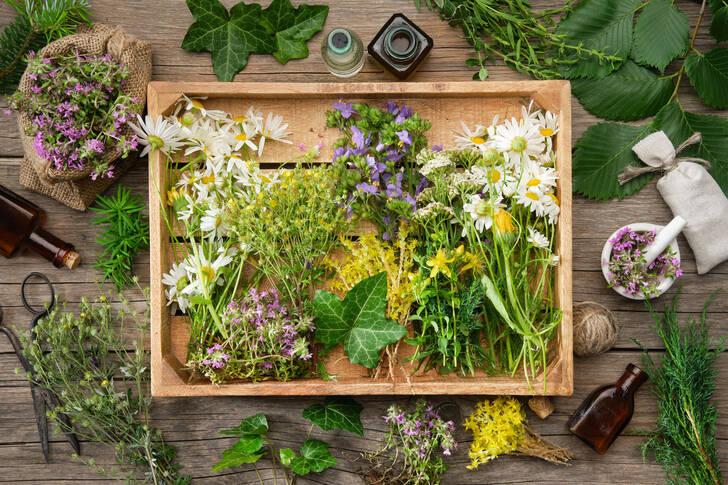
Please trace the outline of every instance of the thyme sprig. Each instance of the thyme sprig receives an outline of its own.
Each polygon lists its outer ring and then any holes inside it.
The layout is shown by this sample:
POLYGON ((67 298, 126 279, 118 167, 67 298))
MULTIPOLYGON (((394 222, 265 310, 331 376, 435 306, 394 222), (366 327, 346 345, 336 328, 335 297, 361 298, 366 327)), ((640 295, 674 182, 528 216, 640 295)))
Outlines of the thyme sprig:
POLYGON ((719 354, 725 350, 726 337, 717 342, 708 335, 710 327, 706 320, 706 310, 712 296, 706 302, 700 320, 690 320, 682 331, 677 320, 677 295, 671 308, 666 306, 663 315, 656 314, 647 302, 655 324, 653 329, 663 342, 666 350, 658 365, 644 348, 643 363, 650 376, 654 393, 658 399, 658 420, 652 436, 642 444, 643 458, 651 453, 666 472, 668 484, 719 485, 723 483, 716 450, 715 435, 718 412, 712 399, 715 391, 715 382, 718 372, 713 366, 719 354))

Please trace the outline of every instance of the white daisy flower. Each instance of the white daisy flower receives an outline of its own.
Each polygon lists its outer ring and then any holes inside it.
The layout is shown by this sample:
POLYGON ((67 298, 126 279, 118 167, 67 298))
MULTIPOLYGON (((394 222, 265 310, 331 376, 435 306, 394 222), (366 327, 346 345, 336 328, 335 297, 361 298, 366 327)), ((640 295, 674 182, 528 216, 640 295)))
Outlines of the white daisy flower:
POLYGON ((556 187, 558 179, 558 174, 556 170, 552 168, 544 167, 537 163, 531 161, 528 165, 521 180, 522 183, 526 188, 538 193, 543 194, 552 191, 554 187, 556 187))
POLYGON ((559 265, 560 263, 560 256, 558 255, 552 254, 551 257, 550 266, 555 267, 559 265))
POLYGON ((205 237, 212 239, 223 237, 228 233, 229 229, 223 221, 223 212, 222 208, 216 207, 209 208, 201 218, 200 227, 201 231, 204 233, 205 237))
POLYGON ((485 144, 487 139, 486 128, 480 124, 476 125, 474 129, 470 130, 466 124, 461 121, 461 126, 462 132, 454 131, 455 135, 455 143, 458 148, 462 149, 473 148, 482 151, 486 148, 485 144))
POLYGON ((541 194, 530 189, 521 183, 520 189, 515 196, 518 203, 538 216, 543 215, 543 207, 544 207, 541 194))
POLYGON ((558 116, 548 111, 544 113, 540 112, 537 113, 538 117, 536 124, 539 130, 539 133, 545 138, 547 150, 550 151, 553 145, 552 136, 559 132, 558 116))
POLYGON ((232 262, 233 258, 229 255, 221 252, 213 262, 206 256, 203 253, 202 247, 199 247, 197 252, 199 259, 193 255, 185 261, 186 269, 189 275, 194 275, 193 281, 186 287, 182 291, 183 294, 202 294, 207 286, 216 284, 220 285, 224 284, 220 270, 232 262))
POLYGON ((254 124, 246 122, 236 123, 231 134, 234 140, 232 144, 233 148, 233 151, 239 151, 243 146, 247 146, 251 150, 255 152, 258 148, 252 140, 257 136, 258 132, 254 124))
POLYGON ((538 118, 541 110, 532 111, 533 106, 534 102, 532 98, 529 103, 528 107, 524 106, 521 107, 522 111, 522 115, 521 122, 526 125, 538 125, 538 118))
POLYGON ((162 283, 166 286, 165 293, 167 297, 167 305, 171 305, 172 303, 176 303, 181 311, 185 312, 189 305, 189 301, 181 292, 189 283, 189 278, 185 267, 183 264, 173 263, 169 273, 163 274, 162 283))
POLYGON ((512 162, 519 163, 522 161, 522 156, 531 157, 537 157, 544 152, 545 148, 544 138, 538 131, 537 127, 512 118, 511 120, 507 120, 496 128, 493 140, 494 145, 499 151, 507 153, 512 162))
POLYGON ((224 182, 224 174, 215 171, 209 166, 203 171, 196 171, 194 182, 192 182, 193 187, 199 195, 200 198, 205 198, 222 187, 224 182))
POLYGON ((550 224, 557 224, 560 211, 560 207, 558 199, 554 193, 549 192, 541 196, 542 211, 541 215, 547 217, 550 224))
POLYGON ((526 238, 527 241, 536 247, 544 249, 548 249, 549 245, 549 241, 547 237, 543 234, 529 226, 528 231, 528 235, 526 238))
POLYGON ((515 192, 518 185, 518 180, 512 172, 503 165, 496 165, 488 167, 472 167, 471 170, 475 179, 482 182, 483 190, 488 191, 494 194, 502 195, 506 197, 511 197, 515 192))
POLYGON ((292 133, 285 131, 288 127, 288 123, 282 123, 283 117, 279 115, 273 115, 273 113, 269 113, 264 127, 260 132, 261 137, 258 146, 258 156, 261 156, 266 139, 268 139, 290 144, 293 142, 284 138, 292 133))
MULTIPOLYGON (((493 199, 482 199, 479 194, 470 195, 470 202, 463 204, 463 210, 470 214, 477 230, 480 232, 491 228, 493 223, 492 217, 501 211, 505 206, 502 202, 502 198, 499 196, 493 199)), ((464 228, 463 233, 464 236, 466 232, 464 228)))
POLYGON ((215 110, 207 109, 201 101, 208 99, 205 97, 201 97, 191 98, 183 94, 179 101, 179 106, 183 106, 185 111, 197 114, 203 118, 207 118, 216 121, 224 121, 228 119, 229 115, 227 112, 220 110, 215 110))
POLYGON ((158 149, 167 155, 172 154, 185 144, 182 142, 183 136, 180 127, 178 124, 163 118, 162 115, 158 115, 156 121, 148 114, 143 120, 140 115, 137 115, 138 125, 128 121, 128 124, 137 135, 139 143, 146 146, 140 155, 142 158, 153 149, 158 149))
POLYGON ((258 133, 262 133, 263 129, 263 118, 262 113, 258 112, 255 108, 251 106, 248 109, 245 115, 233 118, 233 121, 237 123, 244 123, 249 125, 258 133))

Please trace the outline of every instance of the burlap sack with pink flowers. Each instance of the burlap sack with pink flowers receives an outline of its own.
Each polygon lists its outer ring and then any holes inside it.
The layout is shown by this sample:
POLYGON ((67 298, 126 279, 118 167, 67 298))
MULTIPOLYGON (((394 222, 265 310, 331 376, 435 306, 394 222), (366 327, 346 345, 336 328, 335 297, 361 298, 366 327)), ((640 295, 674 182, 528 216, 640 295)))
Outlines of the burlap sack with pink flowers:
MULTIPOLYGON (((33 138, 27 135, 26 129, 31 125, 31 120, 25 113, 18 113, 18 120, 25 156, 21 165, 20 182, 24 187, 51 197, 72 208, 79 210, 84 210, 117 179, 126 172, 137 158, 133 154, 125 159, 119 159, 120 155, 115 149, 107 149, 102 156, 104 160, 115 165, 113 178, 101 177, 94 181, 90 177, 93 168, 58 170, 47 160, 38 155, 33 144, 33 138)), ((151 79, 152 63, 151 43, 139 40, 124 32, 123 28, 100 24, 79 27, 77 33, 57 40, 44 47, 39 53, 42 57, 51 57, 76 51, 83 54, 100 56, 108 53, 129 68, 129 76, 125 79, 123 92, 138 99, 140 114, 144 109, 147 85, 151 79)), ((32 82, 27 76, 27 70, 21 79, 18 90, 29 95, 32 82)), ((126 126, 121 133, 131 137, 133 131, 126 126)))

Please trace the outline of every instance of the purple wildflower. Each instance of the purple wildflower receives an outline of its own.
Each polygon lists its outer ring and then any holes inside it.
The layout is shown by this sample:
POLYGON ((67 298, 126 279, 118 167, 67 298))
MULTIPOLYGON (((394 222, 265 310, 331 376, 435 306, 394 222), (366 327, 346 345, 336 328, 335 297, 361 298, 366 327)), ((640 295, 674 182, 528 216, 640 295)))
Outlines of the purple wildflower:
POLYGON ((353 114, 357 114, 356 108, 354 110, 352 103, 344 103, 341 99, 334 103, 334 108, 339 111, 342 117, 346 119, 350 118, 353 114))

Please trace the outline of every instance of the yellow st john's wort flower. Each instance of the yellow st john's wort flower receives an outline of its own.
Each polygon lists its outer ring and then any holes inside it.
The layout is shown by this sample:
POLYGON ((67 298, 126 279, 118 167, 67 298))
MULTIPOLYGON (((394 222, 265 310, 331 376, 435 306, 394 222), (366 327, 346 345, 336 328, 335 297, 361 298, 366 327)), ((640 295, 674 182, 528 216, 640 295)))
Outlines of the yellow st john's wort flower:
POLYGON ((473 433, 473 441, 468 452, 472 463, 466 467, 473 470, 480 465, 492 460, 502 454, 510 453, 516 450, 525 433, 524 415, 520 402, 513 398, 500 396, 492 401, 486 400, 477 403, 475 410, 465 421, 464 427, 473 433))
POLYGON ((429 278, 433 278, 440 272, 444 274, 448 277, 451 277, 451 272, 448 264, 453 262, 455 258, 453 257, 448 259, 446 253, 444 249, 439 249, 434 257, 426 261, 427 266, 433 267, 432 268, 429 278))

